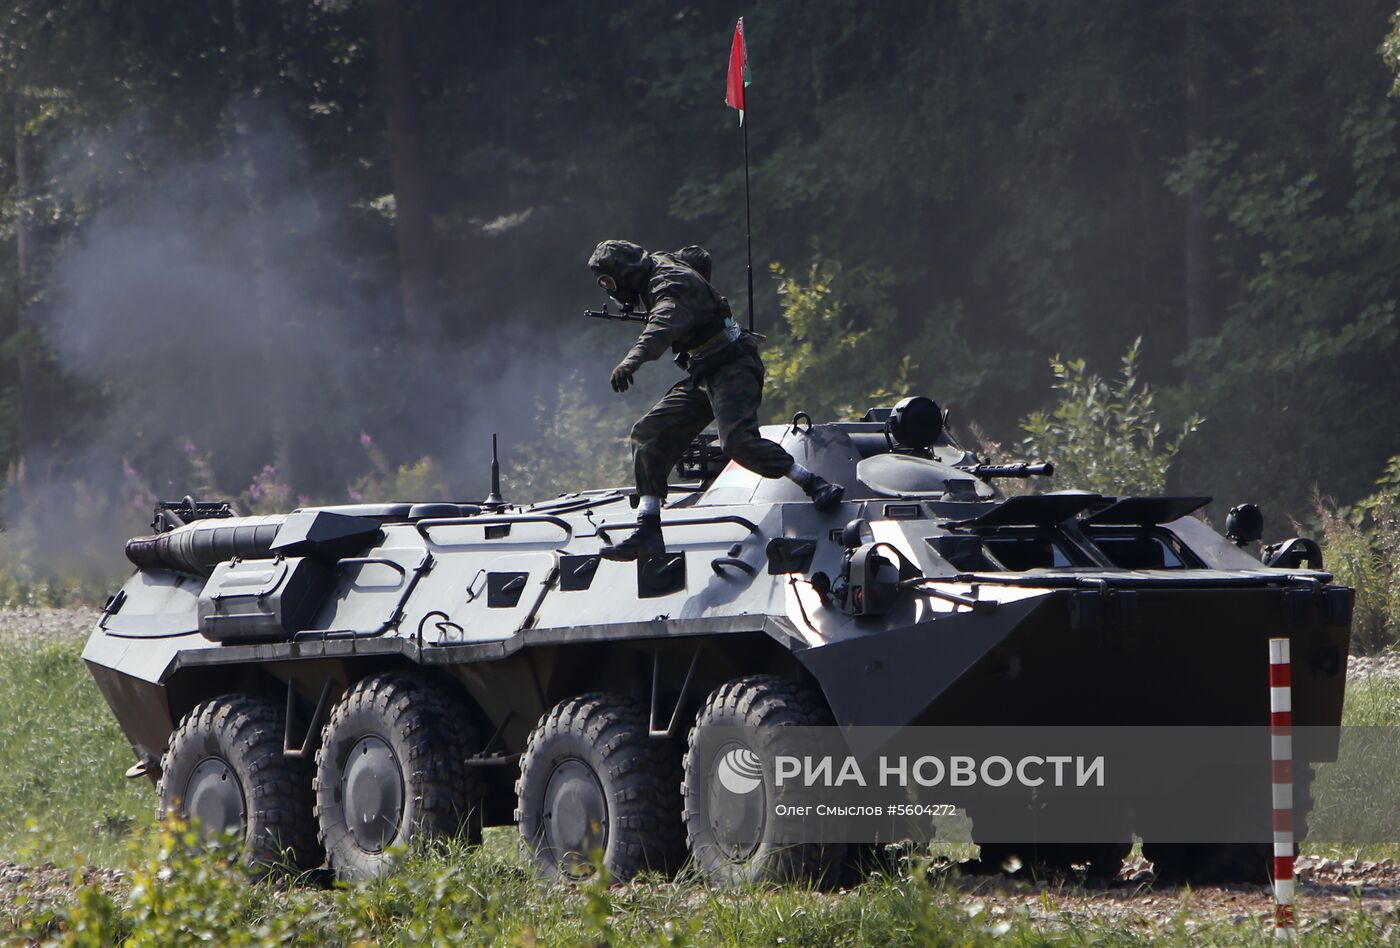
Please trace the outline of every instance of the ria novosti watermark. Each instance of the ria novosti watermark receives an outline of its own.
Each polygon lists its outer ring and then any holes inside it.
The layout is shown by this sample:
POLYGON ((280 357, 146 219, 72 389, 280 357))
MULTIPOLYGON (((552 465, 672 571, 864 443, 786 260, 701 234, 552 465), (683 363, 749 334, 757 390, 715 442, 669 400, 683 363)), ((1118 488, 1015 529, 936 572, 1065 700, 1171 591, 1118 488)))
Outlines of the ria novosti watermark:
MULTIPOLYGON (((949 837, 948 816, 956 816, 954 830, 980 842, 1116 842, 1137 837, 1164 842, 1272 843, 1271 735, 1267 726, 1213 727, 1085 727, 1031 727, 781 728, 765 736, 739 728, 715 737, 716 756, 707 765, 716 782, 715 808, 750 814, 755 806, 784 822, 785 838, 854 842, 949 837)), ((1294 728, 1294 788, 1298 826, 1311 841, 1355 844, 1400 841, 1400 728, 1294 728)))
POLYGON ((874 775, 867 779, 866 770, 855 757, 845 756, 838 765, 833 756, 797 757, 778 755, 774 761, 775 785, 781 788, 793 780, 807 787, 907 787, 912 784, 921 787, 1003 787, 1014 782, 1027 789, 1045 786, 1105 787, 1106 760, 1103 754, 1090 758, 1078 755, 1027 755, 1014 761, 1004 756, 994 755, 980 759, 963 755, 954 755, 946 759, 933 755, 888 757, 880 756, 874 765, 874 775))

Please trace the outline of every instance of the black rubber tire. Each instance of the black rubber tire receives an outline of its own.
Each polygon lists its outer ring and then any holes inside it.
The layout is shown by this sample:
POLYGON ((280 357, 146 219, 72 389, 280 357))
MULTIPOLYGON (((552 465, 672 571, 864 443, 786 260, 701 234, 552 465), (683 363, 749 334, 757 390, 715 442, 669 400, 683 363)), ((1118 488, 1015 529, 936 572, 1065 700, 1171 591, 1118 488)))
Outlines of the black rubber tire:
POLYGON ((1268 884, 1271 880, 1273 864, 1273 848, 1271 844, 1248 843, 1230 844, 1206 843, 1144 843, 1144 857, 1153 863, 1154 878, 1157 883, 1167 885, 1182 883, 1207 884, 1237 883, 1268 884))
POLYGON ((517 806, 515 814, 525 846, 537 871, 544 877, 577 881, 593 875, 590 850, 602 850, 601 864, 610 881, 623 882, 646 870, 672 874, 685 858, 677 792, 680 782, 680 754, 673 742, 650 738, 648 716, 636 702, 616 694, 592 693, 562 701, 544 715, 529 737, 516 786, 517 806), (569 793, 570 811, 556 818, 551 806, 552 793, 569 793), (579 808, 585 805, 600 817, 589 821, 593 830, 570 825, 588 817, 579 808), (562 779, 572 780, 572 789, 562 790, 551 782, 562 779))
POLYGON ((229 799, 242 804, 242 860, 260 876, 274 870, 292 873, 311 869, 321 864, 322 852, 316 836, 312 802, 312 779, 308 762, 284 756, 284 708, 281 702, 253 695, 231 694, 200 703, 186 715, 171 736, 161 762, 158 817, 188 817, 184 797, 198 768, 220 767, 221 779, 237 782, 229 799))
MULTIPOLYGON (((1272 883, 1274 846, 1268 843, 1167 843, 1148 841, 1143 846, 1143 856, 1152 862, 1155 881, 1163 885, 1186 883, 1204 884, 1241 883, 1266 885, 1272 883)), ((1295 840, 1305 840, 1308 830, 1308 820, 1313 803, 1311 788, 1314 775, 1311 764, 1295 765, 1293 790, 1295 840)), ((1269 786, 1262 783, 1256 797, 1269 801, 1269 786)), ((1249 817, 1267 816, 1269 811, 1262 809, 1249 817)), ((1295 841, 1294 854, 1299 852, 1295 841)))
POLYGON ((1018 878, 1107 881, 1115 880, 1122 871, 1123 860, 1130 854, 1133 845, 1131 813, 1126 809, 1108 804, 1092 804, 1086 811, 1083 804, 1059 803, 1051 812, 1050 817, 1058 825, 1078 819, 1078 825, 1093 825, 1098 832, 1118 837, 1118 841, 1041 842, 1003 841, 986 842, 986 835, 1009 835, 1025 831, 1025 801, 1017 798, 998 801, 985 801, 972 810, 973 824, 972 838, 981 849, 979 858, 963 865, 964 873, 979 875, 1005 874, 1018 878))
POLYGON ((897 877, 901 869, 901 854, 905 851, 900 844, 876 843, 847 844, 840 872, 838 885, 852 889, 873 876, 897 877))
POLYGON ((414 672, 398 671, 369 676, 355 683, 335 706, 324 729, 316 758, 315 813, 329 868, 342 880, 376 879, 391 871, 396 851, 419 840, 465 834, 469 841, 479 842, 484 785, 477 771, 465 765, 466 758, 481 749, 464 703, 451 691, 414 672), (397 773, 400 797, 392 818, 387 813, 376 831, 360 827, 361 833, 379 836, 372 843, 358 836, 347 813, 344 784, 352 751, 371 744, 381 752, 386 773, 397 773))
POLYGON ((1132 840, 1118 843, 1046 843, 1033 847, 1024 847, 1024 851, 1030 854, 1026 860, 1038 876, 1056 873, 1062 874, 1067 878, 1082 876, 1087 880, 1112 881, 1118 877, 1122 869, 1123 861, 1132 851, 1132 840))
POLYGON ((1069 879, 1080 878, 1099 881, 1111 881, 1119 877, 1124 859, 1131 853, 1132 841, 1117 843, 981 843, 979 857, 963 864, 963 872, 974 875, 1006 874, 1018 878, 1046 878, 1054 874, 1069 879))
POLYGON ((763 768, 763 798, 751 815, 762 823, 752 831, 749 852, 738 857, 728 850, 718 831, 722 821, 713 811, 711 779, 720 758, 741 734, 745 749, 765 762, 790 753, 801 757, 809 739, 794 734, 789 728, 834 727, 834 719, 820 695, 802 684, 774 675, 754 675, 727 682, 709 695, 690 732, 683 780, 684 818, 689 848, 698 868, 710 882, 724 887, 754 883, 794 883, 833 887, 841 882, 847 847, 844 843, 809 842, 801 817, 777 817, 766 801, 804 805, 816 802, 821 792, 788 786, 779 793, 769 768, 763 768))

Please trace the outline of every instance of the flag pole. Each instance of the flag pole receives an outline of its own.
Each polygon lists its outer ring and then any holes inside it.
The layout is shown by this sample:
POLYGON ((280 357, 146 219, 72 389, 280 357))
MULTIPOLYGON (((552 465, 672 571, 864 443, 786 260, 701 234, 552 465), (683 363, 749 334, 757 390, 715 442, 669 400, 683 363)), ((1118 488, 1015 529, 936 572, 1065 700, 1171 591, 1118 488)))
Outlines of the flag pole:
POLYGON ((742 16, 737 20, 731 45, 726 82, 726 105, 737 110, 743 135, 746 239, 747 255, 748 320, 750 333, 754 332, 755 320, 752 254, 752 228, 750 186, 750 166, 748 140, 748 125, 746 121, 747 103, 746 89, 750 82, 746 43, 742 16))
MULTIPOLYGON (((745 193, 747 262, 748 318, 750 334, 754 332, 754 288, 752 262, 752 239, 748 134, 748 121, 741 121, 743 133, 745 193)), ((747 120, 747 96, 745 96, 745 110, 742 118, 747 120)))

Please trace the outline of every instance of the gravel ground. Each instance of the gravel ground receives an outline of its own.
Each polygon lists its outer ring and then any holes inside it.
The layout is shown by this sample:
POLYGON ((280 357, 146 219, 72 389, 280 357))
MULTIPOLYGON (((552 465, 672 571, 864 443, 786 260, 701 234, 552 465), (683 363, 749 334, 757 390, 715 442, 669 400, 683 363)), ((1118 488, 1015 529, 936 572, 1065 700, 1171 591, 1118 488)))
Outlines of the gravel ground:
POLYGON ((86 608, 71 608, 67 609, 36 609, 0 610, 0 645, 11 644, 41 644, 69 640, 83 640, 90 634, 97 620, 98 611, 86 608))
MULTIPOLYGON (((1188 929, 1207 924, 1228 924, 1242 929, 1271 927, 1274 909, 1271 892, 1264 886, 1154 887, 1148 863, 1129 865, 1126 881, 1085 886, 1060 881, 1024 883, 997 876, 947 876, 942 886, 931 890, 931 899, 980 919, 994 932, 1018 919, 1046 929, 1098 927, 1144 934, 1161 933, 1182 924, 1188 929)), ((1363 913, 1380 922, 1389 938, 1400 934, 1400 869, 1389 860, 1379 863, 1331 860, 1304 856, 1298 862, 1299 887, 1296 899, 1298 926, 1301 933, 1324 933, 1363 913)), ((0 934, 9 915, 13 926, 21 909, 28 915, 67 901, 77 885, 97 885, 110 893, 123 893, 129 885, 121 871, 89 867, 28 866, 0 861, 0 934)))
POLYGON ((33 918, 45 909, 68 902, 76 887, 97 884, 107 891, 116 891, 124 886, 124 875, 120 871, 90 866, 80 867, 59 867, 52 864, 29 866, 0 860, 0 942, 4 942, 5 923, 8 919, 12 929, 21 912, 33 918))
MULTIPOLYGON (((1274 905, 1270 888, 1248 885, 1153 888, 1150 864, 1140 859, 1126 868, 1124 881, 1094 886, 1074 885, 1052 882, 1020 883, 1002 877, 965 876, 951 886, 960 908, 986 918, 988 926, 1023 917, 1040 926, 1098 924, 1124 930, 1157 932, 1181 919, 1189 927, 1209 922, 1248 926, 1272 926, 1274 905)), ((1302 855, 1297 862, 1298 891, 1295 899, 1299 929, 1303 932, 1322 932, 1361 912, 1383 921, 1390 937, 1400 933, 1400 869, 1389 860, 1376 863, 1302 855)))
POLYGON ((1378 676, 1390 679, 1400 678, 1400 652, 1388 652, 1371 656, 1350 656, 1348 663, 1348 680, 1363 679, 1372 676, 1378 676))

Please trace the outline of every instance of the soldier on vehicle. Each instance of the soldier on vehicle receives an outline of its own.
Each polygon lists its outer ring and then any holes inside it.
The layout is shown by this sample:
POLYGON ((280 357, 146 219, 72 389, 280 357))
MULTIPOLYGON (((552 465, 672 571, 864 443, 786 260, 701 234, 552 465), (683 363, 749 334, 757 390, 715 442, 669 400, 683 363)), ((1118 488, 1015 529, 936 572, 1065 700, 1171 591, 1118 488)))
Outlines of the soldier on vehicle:
POLYGON ((787 477, 803 488, 818 510, 829 510, 839 503, 845 490, 799 465, 780 445, 760 436, 757 419, 765 371, 755 340, 734 322, 727 301, 709 284, 709 255, 696 246, 674 253, 650 252, 629 241, 605 240, 594 251, 588 263, 600 286, 624 307, 637 307, 647 312, 647 327, 610 377, 614 392, 625 393, 640 365, 657 359, 669 347, 686 373, 631 430, 637 491, 639 528, 628 538, 601 551, 605 559, 628 561, 664 553, 659 510, 667 492, 667 476, 689 445, 712 420, 716 423, 722 454, 765 478, 787 477))

